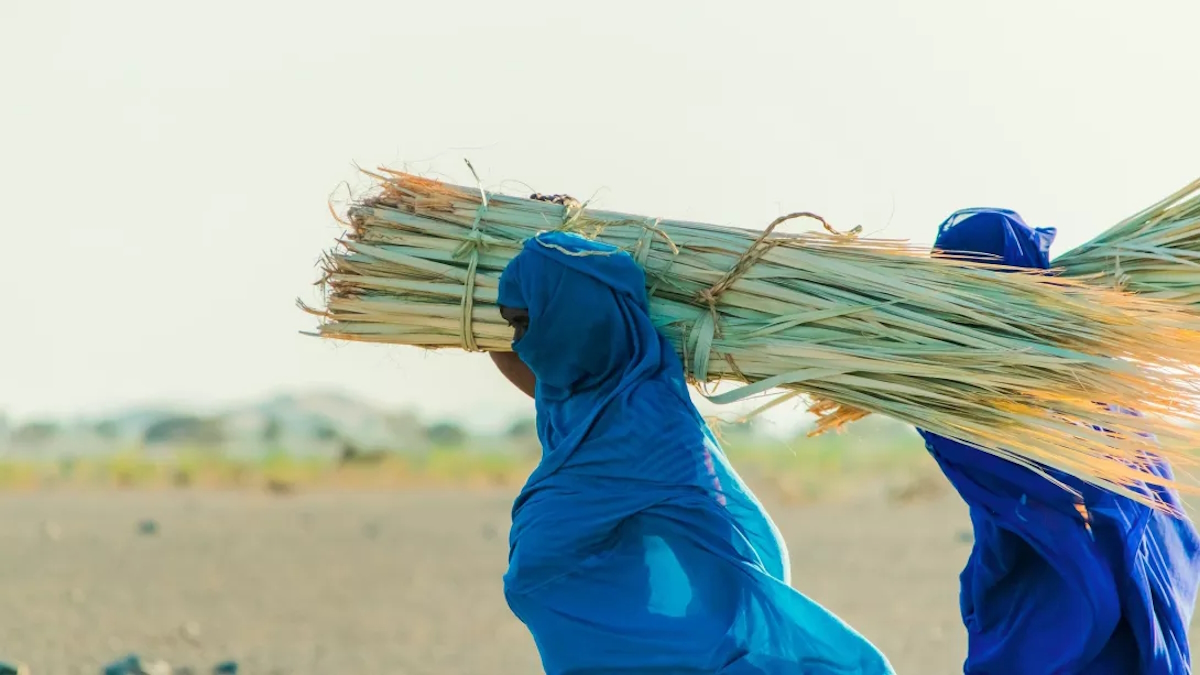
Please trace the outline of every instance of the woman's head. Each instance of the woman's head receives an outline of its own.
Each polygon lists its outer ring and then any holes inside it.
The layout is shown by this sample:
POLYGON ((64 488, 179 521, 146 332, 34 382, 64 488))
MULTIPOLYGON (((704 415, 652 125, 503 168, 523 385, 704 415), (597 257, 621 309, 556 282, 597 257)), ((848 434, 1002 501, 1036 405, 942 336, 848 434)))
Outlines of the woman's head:
POLYGON ((502 314, 514 329, 514 350, 535 374, 541 387, 565 396, 618 377, 640 357, 647 326, 653 335, 647 312, 644 274, 631 257, 615 248, 571 234, 551 231, 532 239, 505 269, 500 280, 499 299, 502 314))
POLYGON ((965 209, 954 213, 940 225, 935 245, 937 250, 992 263, 1024 268, 1049 269, 1049 250, 1057 232, 1052 228, 1034 228, 1025 223, 1019 214, 1013 211, 1001 209, 965 209))

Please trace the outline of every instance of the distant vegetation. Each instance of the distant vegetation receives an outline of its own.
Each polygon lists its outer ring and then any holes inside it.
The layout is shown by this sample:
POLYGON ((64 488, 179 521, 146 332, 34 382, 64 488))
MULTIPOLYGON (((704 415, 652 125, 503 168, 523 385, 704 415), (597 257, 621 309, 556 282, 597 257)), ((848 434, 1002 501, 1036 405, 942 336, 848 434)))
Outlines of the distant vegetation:
MULTIPOLYGON (((420 453, 447 447, 464 447, 474 441, 466 429, 454 421, 436 420, 428 423, 407 412, 385 410, 335 393, 280 397, 212 414, 163 410, 130 410, 103 419, 78 421, 32 420, 10 429, 0 414, 0 459, 90 458, 135 450, 154 455, 171 455, 183 450, 208 452, 231 457, 259 459, 284 447, 294 456, 334 458, 341 456, 347 445, 370 452, 420 453)), ((509 442, 521 443, 534 437, 532 426, 521 424, 502 436, 509 442)))
MULTIPOLYGON (((426 424, 411 415, 381 411, 337 397, 291 398, 212 416, 148 412, 74 425, 38 421, 19 426, 0 440, 0 490, 81 487, 139 489, 249 488, 285 494, 308 489, 396 489, 408 487, 519 487, 540 455, 533 419, 516 420, 502 433, 478 436, 451 420, 426 424)), ((868 418, 839 433, 782 439, 761 434, 753 424, 719 424, 714 427, 735 466, 751 485, 795 502, 822 500, 867 491, 907 500, 946 486, 912 429, 886 419, 868 418)))

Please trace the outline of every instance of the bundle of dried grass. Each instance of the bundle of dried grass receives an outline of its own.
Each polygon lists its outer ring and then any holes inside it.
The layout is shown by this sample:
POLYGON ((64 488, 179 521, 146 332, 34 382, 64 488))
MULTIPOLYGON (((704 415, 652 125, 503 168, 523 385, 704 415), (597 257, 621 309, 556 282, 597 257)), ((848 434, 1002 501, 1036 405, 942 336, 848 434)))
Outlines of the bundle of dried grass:
POLYGON ((570 199, 522 199, 381 169, 376 191, 348 208, 349 233, 324 259, 325 309, 304 308, 323 319, 317 334, 327 338, 485 351, 510 350, 511 332, 495 307, 499 274, 524 241, 542 230, 563 229, 593 236, 627 250, 646 269, 653 320, 680 352, 689 376, 700 385, 728 379, 746 385, 709 398, 722 404, 783 389, 766 407, 802 395, 809 398, 821 432, 876 412, 958 440, 1033 469, 1046 465, 1147 503, 1154 501, 1136 485, 1165 483, 1142 470, 1155 455, 1183 462, 1200 441, 1192 388, 1176 369, 1200 363, 1200 343, 1190 313, 1147 298, 1052 275, 1002 273, 989 265, 937 258, 904 242, 862 239, 831 229, 791 236, 773 232, 779 223, 806 213, 782 217, 764 232, 590 210, 570 199), (1121 408, 1141 410, 1141 417, 1121 413, 1121 408))
POLYGON ((1200 179, 1154 205, 1124 220, 1092 240, 1055 259, 1054 264, 1067 275, 1188 306, 1194 311, 1200 312, 1200 179))

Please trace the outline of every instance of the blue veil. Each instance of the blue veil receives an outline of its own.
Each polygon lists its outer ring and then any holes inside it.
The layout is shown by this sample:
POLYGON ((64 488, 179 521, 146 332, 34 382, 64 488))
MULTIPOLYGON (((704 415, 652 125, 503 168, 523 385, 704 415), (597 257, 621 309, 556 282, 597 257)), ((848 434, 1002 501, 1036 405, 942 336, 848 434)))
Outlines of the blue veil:
MULTIPOLYGON (((1167 515, 1053 471, 1049 473, 1078 492, 1074 495, 1026 469, 934 434, 921 431, 927 448, 968 506, 975 533, 975 544, 960 578, 960 605, 969 638, 964 673, 1050 673, 1176 675, 1191 672, 1187 634, 1200 578, 1197 534, 1189 519, 1167 515)), ((935 248, 948 252, 983 255, 1008 266, 1047 269, 1055 230, 1031 228, 1013 210, 973 209, 955 213, 939 227, 935 248)), ((1177 493, 1143 485, 1177 508, 1181 508, 1177 493)), ((1171 476, 1171 468, 1164 463, 1153 468, 1158 475, 1171 476)))
POLYGON ((513 349, 536 376, 537 426, 544 454, 514 503, 505 595, 511 609, 530 629, 547 673, 554 675, 629 673, 756 675, 807 673, 813 675, 887 674, 893 672, 884 657, 864 638, 831 613, 790 587, 788 553, 775 527, 731 466, 689 398, 682 366, 672 348, 651 323, 643 273, 631 257, 613 247, 557 231, 530 239, 501 275, 499 304, 527 310, 531 324, 513 349))

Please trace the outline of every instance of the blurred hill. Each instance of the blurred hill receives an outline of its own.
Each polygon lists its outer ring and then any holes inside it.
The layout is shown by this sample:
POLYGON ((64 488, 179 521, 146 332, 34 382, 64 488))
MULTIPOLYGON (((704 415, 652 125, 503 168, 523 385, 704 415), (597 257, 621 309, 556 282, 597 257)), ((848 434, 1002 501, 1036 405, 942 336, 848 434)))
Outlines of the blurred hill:
MULTIPOLYGON (((52 460, 101 456, 133 450, 146 457, 171 457, 182 451, 211 453, 230 458, 254 459, 280 453, 302 458, 331 459, 377 455, 382 453, 421 456, 439 448, 486 452, 525 452, 538 450, 534 419, 514 418, 505 431, 482 433, 454 421, 422 419, 411 411, 387 409, 341 393, 311 392, 280 395, 209 413, 158 407, 128 408, 100 418, 66 420, 44 419, 8 424, 0 414, 0 458, 52 460)), ((713 422, 724 445, 789 450, 852 446, 869 453, 873 447, 894 446, 898 440, 909 446, 915 440, 911 428, 889 419, 873 416, 851 425, 844 434, 828 434, 818 439, 782 438, 759 422, 713 422)))
MULTIPOLYGON (((102 418, 67 420, 33 420, 18 424, 6 423, 0 415, 0 456, 52 458, 96 455, 132 449, 168 453, 183 449, 208 449, 232 456, 258 456, 283 449, 296 456, 337 456, 347 452, 385 452, 422 453, 437 445, 466 444, 472 434, 454 422, 422 420, 411 412, 385 409, 343 394, 324 392, 281 395, 208 414, 182 410, 149 407, 122 410, 102 418)), ((496 440, 532 440, 534 424, 527 419, 514 421, 512 433, 496 440)))
MULTIPOLYGON (((448 420, 423 419, 409 411, 389 409, 339 393, 311 392, 281 395, 205 413, 154 406, 125 409, 100 418, 65 420, 45 419, 6 423, 0 414, 0 490, 75 486, 264 488, 279 495, 319 486, 340 489, 389 489, 407 486, 520 486, 541 454, 532 418, 513 418, 506 429, 487 431, 448 420)), ((812 502, 870 492, 905 501, 939 493, 946 485, 912 427, 873 415, 842 430, 807 439, 803 425, 786 427, 759 419, 736 422, 709 419, 719 439, 745 480, 790 502, 812 502)))

